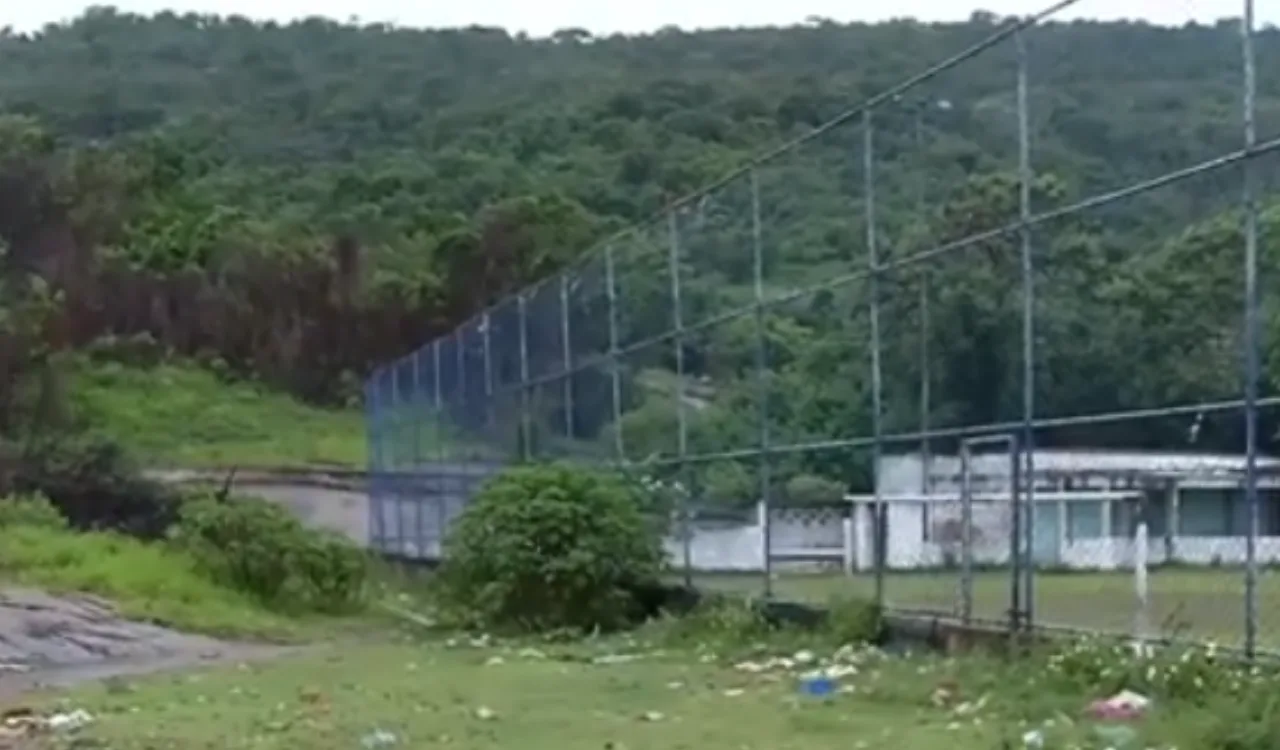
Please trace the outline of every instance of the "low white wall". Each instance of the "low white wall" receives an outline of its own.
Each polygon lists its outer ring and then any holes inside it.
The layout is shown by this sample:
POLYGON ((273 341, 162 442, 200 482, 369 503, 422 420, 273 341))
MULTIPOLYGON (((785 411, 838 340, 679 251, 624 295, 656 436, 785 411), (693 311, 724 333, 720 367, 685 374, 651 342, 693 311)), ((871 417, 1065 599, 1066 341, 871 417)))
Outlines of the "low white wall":
MULTIPOLYGON (((842 508, 778 508, 770 513, 770 556, 777 562, 791 561, 817 563, 828 562, 848 567, 853 565, 850 556, 855 554, 856 545, 852 523, 846 522, 842 508)), ((687 552, 691 568, 701 571, 760 572, 765 566, 765 534, 762 522, 762 509, 758 508, 754 522, 735 524, 699 524, 692 527, 687 552)), ((679 566, 684 565, 686 552, 682 538, 675 536, 663 541, 670 563, 679 566)))
MULTIPOLYGON (((693 570, 710 571, 743 572, 763 570, 763 532, 758 524, 726 528, 698 528, 693 530, 688 547, 690 566, 693 570)), ((673 565, 683 566, 686 553, 683 539, 669 537, 663 541, 669 562, 673 565)))
MULTIPOLYGON (((1163 537, 1152 537, 1148 544, 1148 564, 1156 565, 1172 563, 1203 566, 1224 565, 1237 566, 1246 563, 1246 541, 1239 537, 1192 537, 1180 536, 1171 538, 1171 544, 1167 546, 1163 537)), ((1134 564, 1134 540, 1122 538, 1075 540, 1062 548, 1062 566, 1070 569, 1089 570, 1108 570, 1132 568, 1134 564)), ((1257 560, 1262 564, 1280 564, 1280 537, 1259 537, 1256 547, 1257 560)))

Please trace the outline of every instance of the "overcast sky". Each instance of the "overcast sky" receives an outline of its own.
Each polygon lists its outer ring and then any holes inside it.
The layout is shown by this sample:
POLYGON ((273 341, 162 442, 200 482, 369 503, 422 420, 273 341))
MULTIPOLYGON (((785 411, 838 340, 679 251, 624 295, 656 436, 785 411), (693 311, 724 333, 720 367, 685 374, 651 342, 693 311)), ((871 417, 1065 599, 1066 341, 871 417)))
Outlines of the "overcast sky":
MULTIPOLYGON (((1003 15, 1024 15, 1050 5, 1052 0, 800 0, 796 2, 773 0, 530 0, 158 0, 118 0, 112 4, 124 10, 149 14, 166 9, 287 20, 316 14, 344 21, 354 16, 365 22, 390 22, 403 26, 443 27, 476 24, 503 27, 541 36, 560 28, 581 27, 597 33, 650 31, 665 25, 698 28, 724 26, 787 25, 815 15, 841 21, 877 21, 892 17, 913 17, 926 20, 962 20, 978 7, 1003 15)), ((1190 20, 1209 21, 1240 14, 1244 0, 1084 0, 1062 17, 1145 19, 1159 24, 1181 24, 1190 20)), ((24 31, 78 15, 88 5, 82 0, 0 0, 0 23, 24 31)), ((1256 0, 1259 23, 1280 24, 1280 0, 1256 0)))

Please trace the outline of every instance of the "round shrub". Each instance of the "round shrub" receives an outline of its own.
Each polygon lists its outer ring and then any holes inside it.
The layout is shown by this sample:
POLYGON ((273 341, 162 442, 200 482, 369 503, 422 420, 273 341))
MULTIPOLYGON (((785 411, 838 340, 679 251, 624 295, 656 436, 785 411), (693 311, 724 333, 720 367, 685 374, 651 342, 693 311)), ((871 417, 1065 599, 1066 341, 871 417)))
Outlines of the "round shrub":
POLYGON ((364 552, 336 533, 308 528, 284 506, 254 497, 233 497, 223 501, 212 497, 193 498, 182 506, 181 519, 173 534, 175 542, 190 552, 204 571, 217 581, 273 605, 297 607, 324 612, 350 610, 362 597, 368 575, 368 560, 364 552))
POLYGON ((268 602, 280 600, 290 577, 292 557, 301 544, 302 526, 286 509, 265 501, 235 498, 223 503, 210 497, 188 501, 181 510, 181 519, 175 531, 175 540, 192 553, 203 569, 220 582, 268 602))
POLYGON ((533 630, 615 628, 639 616, 636 591, 658 580, 663 558, 659 538, 642 514, 643 500, 630 484, 612 476, 561 465, 519 467, 501 474, 484 487, 454 526, 448 538, 441 576, 443 598, 473 625, 533 630))
POLYGON ((360 603, 365 591, 365 584, 370 575, 370 561, 368 556, 345 537, 335 532, 320 530, 307 530, 294 557, 294 568, 303 586, 303 592, 313 609, 331 614, 355 609, 360 603))
POLYGON ((821 476, 809 474, 800 474, 793 477, 786 482, 784 490, 787 501, 792 505, 801 506, 829 505, 841 502, 845 494, 845 487, 840 483, 821 476))
POLYGON ((0 529, 15 527, 32 527, 61 530, 68 527, 67 520, 53 503, 46 497, 38 493, 0 497, 0 529))

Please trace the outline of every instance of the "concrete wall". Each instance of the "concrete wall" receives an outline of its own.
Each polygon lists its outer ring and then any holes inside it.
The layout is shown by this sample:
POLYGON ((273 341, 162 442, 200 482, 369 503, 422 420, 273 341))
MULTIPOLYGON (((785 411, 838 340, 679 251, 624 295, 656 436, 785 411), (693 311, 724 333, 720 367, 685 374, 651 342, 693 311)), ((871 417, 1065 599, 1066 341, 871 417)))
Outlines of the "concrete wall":
MULTIPOLYGON (((853 567, 858 550, 854 519, 847 519, 844 509, 828 508, 776 508, 770 514, 770 555, 776 563, 787 566, 820 566, 853 567)), ((765 566, 765 532, 763 522, 763 509, 758 507, 753 520, 736 524, 698 524, 693 527, 688 546, 688 554, 691 567, 699 571, 760 572, 765 566)), ((680 537, 674 536, 664 541, 664 547, 672 564, 679 566, 685 564, 685 543, 680 537)), ((863 543, 864 553, 869 558, 870 550, 868 541, 863 543)))
MULTIPOLYGON (((363 547, 370 538, 369 530, 370 506, 363 472, 272 470, 246 470, 237 472, 234 478, 234 492, 257 495, 286 506, 307 524, 342 533, 363 547)), ((196 487, 221 487, 227 478, 227 472, 196 470, 156 470, 148 472, 149 477, 166 483, 196 487)))

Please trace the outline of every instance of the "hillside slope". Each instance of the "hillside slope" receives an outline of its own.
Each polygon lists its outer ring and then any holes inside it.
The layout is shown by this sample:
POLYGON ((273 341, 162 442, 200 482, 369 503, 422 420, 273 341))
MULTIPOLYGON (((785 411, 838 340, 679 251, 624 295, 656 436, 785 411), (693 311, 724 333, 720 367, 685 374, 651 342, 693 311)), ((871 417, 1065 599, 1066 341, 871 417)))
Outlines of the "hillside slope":
MULTIPOLYGON (((516 288, 549 274, 611 231, 641 218, 765 149, 809 132, 844 109, 997 31, 1001 21, 983 14, 958 24, 835 24, 594 38, 574 30, 535 40, 484 28, 426 31, 308 21, 285 25, 195 15, 142 17, 97 9, 34 36, 0 35, 0 228, 9 267, 38 273, 66 294, 40 335, 58 346, 81 346, 105 334, 148 334, 165 347, 317 402, 352 403, 371 365, 414 348, 516 288)), ((1237 266, 1239 170, 1232 167, 1039 230, 1046 410, 1103 411, 1232 393, 1238 305, 1213 269, 1237 266)), ((1238 30, 1230 23, 1165 30, 1137 23, 1046 24, 1029 33, 1035 210, 1052 208, 1221 155, 1241 144, 1238 30)), ((1000 226, 1017 214, 1013 51, 1005 44, 943 75, 876 117, 878 227, 887 256, 903 255, 1000 226)), ((931 342, 936 423, 998 421, 1017 411, 1017 316, 1007 291, 1015 282, 1014 245, 1000 240, 937 264, 931 342)), ((760 168, 766 294, 779 294, 862 267, 861 171, 856 130, 845 127, 760 168)), ((867 433, 865 288, 796 299, 769 314, 771 385, 787 396, 776 435, 800 441, 867 433)), ((678 220, 686 323, 751 300, 751 199, 741 179, 699 202, 678 220)), ((719 325, 687 345, 686 371, 716 395, 693 428, 693 443, 724 447, 749 442, 751 325, 719 325)), ((617 248, 626 344, 670 328, 665 226, 644 228, 617 248)), ((903 273, 885 282, 889 430, 917 425, 919 277, 903 273)), ((1280 31, 1259 34, 1259 123, 1263 139, 1280 135, 1280 31)), ((634 449, 642 454, 670 440, 668 405, 628 387, 634 449)), ((529 301, 534 369, 559 356, 556 291, 545 289, 529 301)), ((605 342, 598 267, 585 270, 575 332, 588 348, 605 342)), ((604 435, 613 416, 598 372, 582 376, 580 438, 604 435)), ((628 372, 670 370, 672 357, 658 348, 632 356, 628 372)), ((1113 439, 1158 445, 1171 428, 1159 426, 1113 439)), ((537 418, 562 422, 553 393, 537 418)), ((302 451, 348 455, 347 447, 302 451)))

